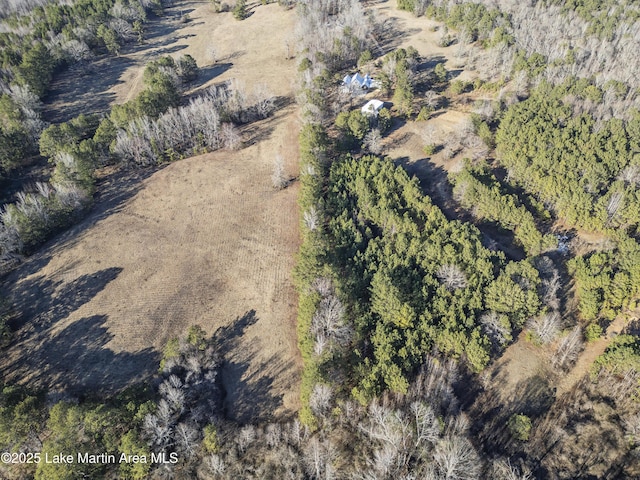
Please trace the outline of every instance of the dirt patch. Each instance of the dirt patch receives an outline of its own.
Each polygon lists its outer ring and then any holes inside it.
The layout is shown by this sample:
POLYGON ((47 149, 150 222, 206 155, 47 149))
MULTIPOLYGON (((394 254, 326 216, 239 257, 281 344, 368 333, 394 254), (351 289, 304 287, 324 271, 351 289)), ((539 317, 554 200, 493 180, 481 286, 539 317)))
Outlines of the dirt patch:
POLYGON ((596 359, 603 354, 615 336, 622 332, 626 323, 626 318, 624 314, 619 314, 607 328, 602 337, 594 341, 587 343, 585 348, 581 353, 573 368, 559 380, 557 389, 559 395, 566 393, 573 389, 585 375, 589 374, 596 359))
MULTIPOLYGON (((297 297, 290 277, 299 243, 296 183, 281 191, 273 190, 270 179, 274 157, 279 153, 287 160, 286 171, 294 178, 297 174, 297 133, 300 129, 291 102, 269 119, 243 128, 244 148, 236 152, 221 151, 176 162, 159 170, 107 176, 98 186, 97 204, 87 219, 42 250, 6 280, 6 292, 21 313, 16 338, 6 352, 0 366, 3 379, 82 394, 89 392, 113 392, 156 373, 161 349, 169 338, 182 334, 195 323, 224 339, 225 362, 221 375, 227 391, 225 406, 228 416, 242 422, 284 417, 297 412, 300 363, 295 330, 297 297)), ((193 88, 233 76, 245 80, 248 87, 264 82, 273 94, 291 99, 295 61, 284 61, 285 36, 291 33, 295 13, 273 5, 258 8, 250 18, 240 23, 227 14, 213 15, 210 3, 188 2, 185 7, 193 20, 179 28, 180 34, 167 44, 160 36, 153 54, 192 53, 200 65, 207 46, 214 43, 218 52, 226 57, 227 66, 193 88)), ((135 65, 123 73, 113 93, 118 101, 137 89, 135 65)))
POLYGON ((519 386, 537 376, 549 380, 553 379, 553 373, 549 363, 550 351, 546 348, 535 345, 525 339, 523 332, 516 342, 509 346, 498 360, 487 370, 486 375, 492 379, 492 384, 499 385, 500 392, 507 398, 517 396, 519 386))
POLYGON ((386 1, 373 6, 374 12, 378 19, 385 22, 395 33, 390 46, 394 48, 406 48, 412 45, 424 59, 433 63, 444 63, 445 68, 458 79, 468 81, 474 78, 474 72, 462 68, 464 64, 464 58, 459 55, 460 50, 458 45, 453 45, 442 47, 438 45, 442 32, 443 24, 424 17, 416 17, 410 12, 397 9, 395 2, 386 1))
POLYGON ((535 419, 544 414, 555 401, 556 393, 553 383, 555 378, 549 366, 548 357, 549 353, 546 348, 538 347, 525 340, 522 333, 520 338, 506 349, 502 356, 481 375, 477 385, 467 385, 461 393, 467 404, 464 408, 473 422, 471 428, 475 438, 490 451, 494 449, 507 449, 514 441, 506 425, 510 417, 515 414, 523 414, 535 419))

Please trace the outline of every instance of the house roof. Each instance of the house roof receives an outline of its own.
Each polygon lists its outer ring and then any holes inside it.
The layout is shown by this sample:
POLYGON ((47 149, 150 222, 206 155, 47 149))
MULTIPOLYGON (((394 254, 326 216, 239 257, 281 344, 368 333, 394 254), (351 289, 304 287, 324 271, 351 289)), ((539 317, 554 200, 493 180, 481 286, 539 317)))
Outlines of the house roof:
POLYGON ((365 80, 364 79, 359 73, 357 73, 352 77, 351 82, 353 83, 357 83, 361 85, 361 86, 363 85, 365 80))
POLYGON ((384 102, 381 101, 376 99, 371 99, 373 100, 368 101, 361 109, 363 113, 376 113, 384 106, 384 102))
POLYGON ((361 87, 371 88, 372 84, 372 79, 369 74, 365 74, 364 77, 358 73, 357 73, 352 76, 346 75, 343 79, 343 84, 348 86, 349 85, 357 85, 361 87))

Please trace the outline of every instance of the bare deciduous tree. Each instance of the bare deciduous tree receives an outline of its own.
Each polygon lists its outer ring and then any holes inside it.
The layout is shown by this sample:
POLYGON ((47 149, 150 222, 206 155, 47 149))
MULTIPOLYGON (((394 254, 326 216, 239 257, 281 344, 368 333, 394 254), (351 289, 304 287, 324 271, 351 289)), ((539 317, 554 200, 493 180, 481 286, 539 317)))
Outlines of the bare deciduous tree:
POLYGON ((222 123, 221 130, 222 142, 224 146, 227 150, 236 150, 240 148, 241 142, 241 137, 237 127, 230 123, 222 123))
POLYGON ((427 405, 422 402, 413 402, 410 407, 412 412, 416 430, 415 439, 416 447, 425 442, 432 444, 436 442, 440 435, 440 423, 431 406, 427 405))
POLYGON ((321 479, 332 480, 336 477, 336 473, 332 463, 336 457, 335 447, 329 441, 321 442, 318 438, 314 436, 306 447, 304 459, 307 472, 312 478, 321 479))
POLYGON ((382 149, 382 137, 380 133, 379 129, 376 128, 367 133, 364 139, 364 147, 370 152, 377 155, 377 154, 381 153, 382 149))
POLYGON ((331 407, 333 395, 333 390, 330 385, 318 383, 314 387, 310 397, 309 404, 314 414, 321 417, 325 417, 329 412, 331 407))
POLYGON ((558 272, 554 269, 552 273, 550 278, 545 279, 542 281, 543 293, 543 300, 546 305, 555 310, 559 309, 560 305, 560 301, 558 293, 561 287, 560 276, 558 272))
POLYGON ((583 338, 581 329, 579 325, 576 325, 569 333, 569 334, 562 339, 552 359, 554 367, 562 369, 566 369, 574 363, 578 356, 583 344, 583 338))
POLYGON ((498 347, 502 347, 512 339, 511 331, 509 327, 508 318, 493 311, 490 311, 483 314, 480 318, 480 322, 482 325, 485 332, 494 345, 498 347))
POLYGON ((289 183, 284 171, 284 159, 281 154, 277 154, 274 160, 273 167, 273 171, 271 176, 272 184, 274 188, 280 190, 285 188, 289 183))
POLYGON ((303 216, 303 220, 305 225, 310 231, 314 231, 318 227, 319 223, 318 213, 315 207, 310 207, 310 209, 304 212, 303 216))
POLYGON ((481 461, 471 442, 467 438, 456 436, 446 438, 437 444, 434 454, 434 460, 438 471, 443 479, 454 480, 467 480, 478 479, 481 471, 481 461))
POLYGON ((608 221, 610 221, 615 217, 618 212, 620 208, 624 203, 624 194, 621 192, 614 192, 611 196, 607 206, 608 221))
POLYGON ((448 264, 440 266, 436 274, 438 278, 445 286, 449 290, 453 290, 467 287, 467 281, 465 273, 456 265, 448 264))
POLYGON ((196 453, 199 443, 199 434, 197 429, 193 424, 187 423, 179 423, 175 428, 175 433, 174 433, 177 450, 188 457, 193 457, 196 453))
POLYGON ((314 336, 323 336, 329 341, 335 342, 338 345, 343 346, 347 344, 352 340, 353 330, 344 320, 345 308, 341 301, 335 295, 331 295, 321 300, 317 310, 312 319, 311 329, 314 336))
POLYGON ((534 333, 541 343, 547 344, 553 341, 557 336, 560 330, 561 322, 560 316, 557 312, 553 311, 544 315, 533 318, 528 323, 530 330, 534 333))
POLYGON ((640 166, 636 165, 629 165, 623 169, 618 176, 618 179, 625 182, 626 184, 631 185, 638 186, 640 183, 640 166))
POLYGON ((247 425, 242 427, 236 438, 236 442, 240 451, 244 453, 249 446, 255 441, 256 437, 256 428, 252 425, 247 425))
POLYGON ((282 440, 282 434, 283 434, 281 425, 277 423, 270 423, 266 428, 265 434, 265 438, 268 448, 275 448, 279 446, 282 440))
POLYGON ((433 109, 437 109, 439 107, 441 100, 442 97, 439 96, 438 93, 433 90, 430 90, 425 93, 424 98, 425 102, 427 106, 433 109))
POLYGON ((144 434, 152 447, 157 447, 163 449, 171 445, 173 441, 173 426, 161 418, 161 414, 149 414, 145 416, 142 429, 144 434))
POLYGON ((223 475, 226 469, 226 466, 222 458, 218 454, 213 453, 206 457, 205 464, 208 470, 214 475, 223 475))
POLYGON ((273 95, 265 84, 257 84, 254 89, 253 98, 254 106, 258 119, 264 119, 273 113, 275 106, 275 100, 273 95))
POLYGON ((636 446, 640 445, 640 412, 624 420, 626 436, 630 443, 636 446))
POLYGON ((320 277, 313 280, 312 287, 324 298, 328 297, 333 294, 333 287, 332 283, 330 279, 326 277, 320 277))
POLYGON ((92 56, 92 54, 88 46, 85 42, 73 39, 62 44, 61 48, 64 52, 67 59, 75 63, 88 61, 92 56))
POLYGON ((130 23, 123 19, 119 18, 115 18, 109 22, 109 27, 117 34, 119 38, 126 42, 132 41, 136 39, 137 35, 130 23))
POLYGON ((532 480, 534 477, 528 469, 521 469, 511 464, 510 460, 499 460, 493 464, 493 472, 495 480, 532 480))

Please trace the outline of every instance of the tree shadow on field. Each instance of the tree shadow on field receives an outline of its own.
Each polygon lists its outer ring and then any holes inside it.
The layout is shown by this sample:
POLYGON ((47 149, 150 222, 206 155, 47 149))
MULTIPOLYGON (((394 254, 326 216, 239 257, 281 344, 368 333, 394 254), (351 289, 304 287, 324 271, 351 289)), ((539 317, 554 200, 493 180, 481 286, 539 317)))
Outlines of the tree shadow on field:
MULTIPOLYGON (((400 19, 392 17, 387 17, 380 27, 376 41, 376 49, 381 57, 382 56, 398 48, 404 41, 408 37, 415 34, 420 33, 421 29, 410 29, 403 25, 403 21, 400 19)), ((384 8, 380 10, 386 10, 384 8)))
POLYGON ((49 122, 58 123, 67 121, 82 113, 86 114, 106 112, 115 100, 115 94, 109 91, 112 87, 124 83, 120 79, 127 69, 137 65, 142 68, 150 60, 186 49, 188 45, 175 45, 179 40, 189 38, 195 34, 180 32, 184 27, 197 24, 189 22, 185 23, 180 20, 182 16, 195 10, 174 6, 167 9, 162 17, 152 16, 146 24, 143 43, 129 43, 124 45, 119 56, 101 55, 95 58, 81 68, 77 66, 73 66, 56 74, 50 90, 45 100, 43 118, 49 122))
POLYGON ((67 326, 60 333, 49 333, 40 346, 28 355, 17 357, 12 364, 5 367, 5 374, 9 373, 17 379, 28 378, 31 385, 76 396, 88 395, 95 396, 112 394, 128 386, 141 381, 153 374, 159 361, 159 355, 151 347, 135 353, 123 352, 117 353, 106 347, 114 336, 105 325, 108 319, 107 315, 95 315, 77 320, 67 326))
POLYGON ((293 100, 289 97, 278 96, 274 98, 274 109, 273 113, 264 119, 251 122, 247 124, 243 127, 243 143, 244 147, 258 143, 269 138, 279 124, 286 119, 288 115, 288 111, 282 111, 287 107, 292 104, 293 100))
POLYGON ((83 275, 67 283, 55 279, 55 275, 48 277, 42 275, 17 283, 10 296, 12 304, 19 314, 13 327, 17 334, 17 340, 22 341, 28 336, 50 327, 66 318, 80 307, 90 301, 112 281, 118 276, 122 268, 112 267, 90 274, 83 275))
POLYGON ((431 55, 426 57, 423 62, 419 63, 416 67, 416 72, 421 72, 433 70, 438 64, 446 62, 446 57, 442 55, 431 55))
POLYGON ((81 239, 84 232, 106 218, 123 210, 129 199, 133 197, 144 188, 144 180, 160 170, 167 165, 130 170, 119 170, 102 178, 96 185, 97 192, 94 197, 94 205, 88 215, 81 221, 53 239, 58 248, 68 248, 76 244, 81 239))
POLYGON ((58 123, 67 121, 82 113, 87 114, 96 114, 105 111, 115 99, 115 94, 107 91, 112 87, 123 82, 119 78, 134 64, 133 60, 123 57, 109 57, 103 56, 83 67, 75 66, 67 69, 56 75, 44 102, 43 117, 47 122, 58 123))
MULTIPOLYGON (((84 219, 78 223, 52 237, 33 254, 6 273, 2 279, 4 296, 10 297, 17 291, 21 280, 35 274, 47 265, 54 256, 79 242, 84 232, 109 216, 122 210, 127 201, 143 188, 143 180, 163 167, 151 167, 149 168, 127 171, 119 170, 104 177, 97 183, 97 192, 94 198, 94 206, 84 219)), ((75 265, 81 263, 81 258, 64 266, 64 271, 71 271, 75 265)))
POLYGON ((218 63, 211 65, 198 68, 198 77, 188 85, 188 89, 193 90, 184 98, 187 100, 198 97, 204 93, 204 91, 210 86, 205 86, 208 82, 228 71, 233 66, 233 62, 227 62, 223 63, 218 63))
POLYGON ((470 432, 479 442, 486 452, 505 451, 516 452, 518 446, 507 426, 511 416, 515 414, 523 414, 534 420, 544 416, 556 400, 555 388, 551 386, 549 379, 539 374, 519 381, 508 393, 504 391, 503 386, 506 382, 505 364, 494 370, 487 388, 483 390, 476 382, 470 381, 471 386, 475 383, 474 388, 465 395, 462 407, 472 421, 470 432))
POLYGON ((282 380, 290 376, 291 362, 284 361, 276 355, 271 355, 265 360, 258 360, 264 347, 258 339, 248 341, 243 338, 249 328, 259 320, 254 309, 235 319, 231 325, 219 328, 213 336, 224 359, 221 368, 221 376, 224 393, 223 410, 225 417, 240 423, 268 422, 274 420, 274 413, 282 404, 284 395, 273 393, 274 381, 278 380, 280 388, 286 388, 291 385, 282 385, 282 380))
POLYGON ((403 167, 409 176, 415 176, 418 180, 422 189, 443 212, 449 220, 457 218, 458 214, 455 203, 453 201, 453 194, 451 186, 448 181, 447 173, 442 166, 437 166, 427 158, 418 159, 414 161, 410 161, 409 157, 402 157, 394 160, 395 165, 403 167))

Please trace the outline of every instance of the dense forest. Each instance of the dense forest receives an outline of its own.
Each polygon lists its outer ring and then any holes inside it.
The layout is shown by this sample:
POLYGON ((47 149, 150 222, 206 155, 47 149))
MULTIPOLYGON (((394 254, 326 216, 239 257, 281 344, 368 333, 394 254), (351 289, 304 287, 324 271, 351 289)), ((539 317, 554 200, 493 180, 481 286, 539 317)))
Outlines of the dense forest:
MULTIPOLYGON (((358 0, 316 0, 297 3, 299 146, 299 197, 301 244, 293 276, 299 296, 297 331, 302 360, 301 407, 296 418, 261 424, 240 424, 225 417, 220 369, 225 360, 224 330, 209 336, 197 325, 166 344, 156 377, 105 400, 88 394, 81 399, 5 383, 0 394, 0 443, 7 452, 89 452, 171 459, 164 463, 99 462, 89 465, 14 462, 0 467, 5 478, 68 479, 80 478, 325 479, 631 479, 640 476, 640 326, 636 317, 640 290, 640 109, 637 96, 638 6, 635 2, 398 0, 397 8, 439 23, 442 47, 464 46, 464 61, 491 58, 476 83, 459 80, 439 62, 428 61, 414 47, 390 47, 389 27, 358 0), (384 156, 395 131, 434 120, 449 107, 469 117, 462 132, 426 145, 419 163, 440 158, 457 164, 439 179, 411 176, 404 160, 384 156), (357 66, 375 72, 385 107, 371 117, 360 110, 358 93, 339 87, 340 79, 357 66), (519 354, 549 365, 514 387, 510 397, 500 369, 519 354), (521 256, 502 248, 490 236, 512 239, 521 256)), ((88 64, 92 55, 117 55, 127 42, 142 41, 148 16, 162 13, 162 2, 82 1, 69 3, 7 2, 0 37, 3 67, 0 76, 0 165, 3 176, 45 158, 51 165, 50 179, 15 195, 0 212, 0 252, 5 263, 33 252, 45 241, 88 213, 96 191, 95 174, 100 167, 150 168, 216 149, 236 150, 241 144, 239 127, 272 116, 277 102, 260 84, 249 93, 233 82, 215 85, 187 99, 183 90, 198 77, 199 67, 190 55, 159 57, 146 63, 141 94, 99 115, 80 115, 68 122, 46 125, 39 114, 54 74, 74 64, 88 64)), ((11 307, 2 305, 1 346, 11 342, 11 307)), ((239 1, 233 16, 240 22, 247 17, 246 4, 239 1)), ((289 188, 277 171, 273 183, 278 188, 289 188)))

